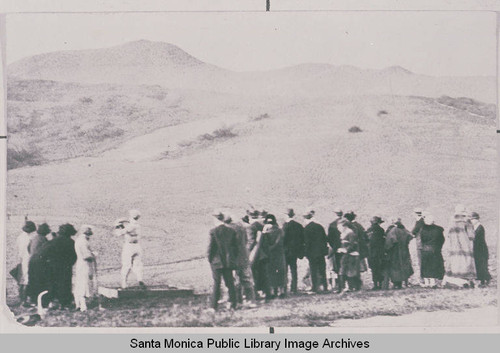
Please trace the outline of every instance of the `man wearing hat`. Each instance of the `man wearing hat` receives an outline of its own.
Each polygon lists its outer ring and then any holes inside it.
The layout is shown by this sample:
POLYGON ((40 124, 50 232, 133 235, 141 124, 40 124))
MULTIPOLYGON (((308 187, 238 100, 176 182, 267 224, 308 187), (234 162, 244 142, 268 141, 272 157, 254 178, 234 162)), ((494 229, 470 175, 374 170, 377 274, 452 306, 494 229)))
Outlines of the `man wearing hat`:
POLYGON ((250 267, 249 256, 247 246, 248 241, 247 238, 247 231, 245 226, 246 222, 242 219, 243 223, 235 223, 230 215, 225 215, 224 223, 236 231, 236 235, 238 246, 238 250, 236 258, 236 274, 240 284, 236 286, 238 303, 243 303, 243 291, 245 296, 245 306, 251 308, 256 307, 255 300, 255 295, 252 272, 250 267))
POLYGON ((139 210, 130 210, 128 222, 121 220, 115 226, 114 233, 115 235, 124 237, 124 244, 122 250, 121 261, 122 259, 121 278, 121 288, 127 288, 127 279, 130 272, 134 272, 140 287, 144 290, 146 287, 143 281, 142 247, 141 247, 139 242, 142 234, 140 225, 139 225, 138 221, 141 216, 139 210))
POLYGON ((307 209, 303 216, 305 220, 304 235, 305 251, 305 255, 308 259, 310 268, 312 287, 312 292, 319 292, 321 285, 324 291, 328 290, 326 275, 326 266, 325 257, 328 253, 327 240, 326 234, 324 229, 320 224, 316 223, 314 218, 315 212, 313 209, 307 209))
POLYGON ((337 251, 341 246, 340 232, 338 228, 338 223, 342 218, 343 212, 339 207, 334 210, 336 217, 330 224, 328 228, 328 233, 327 240, 330 247, 328 255, 328 264, 332 271, 331 276, 332 280, 335 277, 335 283, 332 282, 332 290, 334 286, 339 289, 339 278, 338 278, 340 266, 340 256, 337 255, 337 251))
POLYGON ((36 303, 38 294, 47 289, 48 283, 48 276, 47 267, 40 255, 42 249, 46 247, 48 243, 46 236, 52 231, 46 222, 38 226, 36 233, 31 239, 28 247, 30 255, 29 265, 28 269, 29 285, 27 289, 27 293, 32 303, 36 303))
POLYGON ((487 244, 485 238, 485 230, 483 226, 480 222, 480 218, 478 212, 472 212, 470 216, 472 225, 473 225, 475 235, 473 242, 473 252, 475 264, 476 272, 476 277, 480 282, 479 287, 486 287, 490 283, 491 277, 488 267, 489 254, 487 244))
POLYGON ((289 267, 291 274, 291 287, 290 289, 292 293, 297 293, 297 259, 302 259, 304 256, 304 229, 302 225, 294 220, 295 214, 294 210, 290 208, 286 211, 287 219, 283 226, 284 236, 284 248, 287 270, 289 267))
POLYGON ((262 237, 263 224, 260 221, 260 212, 254 209, 246 212, 249 217, 249 227, 247 228, 248 240, 249 261, 250 261, 254 283, 254 288, 255 292, 262 291, 269 300, 270 295, 267 277, 267 256, 260 248, 262 237))
POLYGON ((82 225, 80 232, 75 241, 75 250, 77 257, 75 266, 74 287, 73 291, 74 295, 76 309, 82 311, 82 312, 87 310, 87 305, 86 298, 95 297, 97 289, 94 285, 95 273, 95 255, 92 251, 90 245, 90 239, 93 234, 92 226, 86 225, 82 225))
POLYGON ((369 250, 368 263, 372 272, 373 286, 373 290, 377 290, 381 289, 384 281, 384 274, 386 261, 385 244, 385 230, 379 225, 384 222, 379 216, 375 216, 370 219, 371 227, 366 231, 369 239, 369 250))
MULTIPOLYGON (((423 214, 423 210, 418 207, 414 209, 414 213, 416 220, 416 222, 412 230, 412 233, 415 238, 416 241, 417 257, 419 269, 421 268, 422 264, 422 244, 421 240, 420 231, 425 223, 424 221, 423 214)), ((422 284, 423 280, 423 279, 420 275, 420 281, 422 284)))
POLYGON ((30 255, 29 250, 29 245, 34 232, 36 231, 36 225, 31 221, 25 219, 25 223, 22 229, 23 230, 16 240, 20 264, 18 276, 19 293, 19 297, 22 304, 26 304, 27 296, 26 292, 28 284, 28 272, 30 255))
MULTIPOLYGON (((357 216, 354 211, 349 211, 344 214, 344 216, 350 223, 354 232, 357 234, 358 240, 359 252, 360 272, 366 272, 367 270, 366 260, 369 251, 368 246, 369 241, 365 230, 363 226, 355 220, 357 216)), ((352 282, 354 285, 354 290, 360 290, 362 286, 361 274, 358 277, 353 279, 352 282)))
POLYGON ((231 308, 236 308, 237 304, 237 298, 232 271, 237 268, 238 244, 236 231, 224 223, 225 216, 222 212, 218 211, 213 213, 215 228, 210 230, 210 238, 208 250, 208 260, 211 266, 212 274, 214 282, 212 298, 211 299, 212 309, 217 310, 219 301, 221 294, 221 280, 223 279, 228 290, 231 308))

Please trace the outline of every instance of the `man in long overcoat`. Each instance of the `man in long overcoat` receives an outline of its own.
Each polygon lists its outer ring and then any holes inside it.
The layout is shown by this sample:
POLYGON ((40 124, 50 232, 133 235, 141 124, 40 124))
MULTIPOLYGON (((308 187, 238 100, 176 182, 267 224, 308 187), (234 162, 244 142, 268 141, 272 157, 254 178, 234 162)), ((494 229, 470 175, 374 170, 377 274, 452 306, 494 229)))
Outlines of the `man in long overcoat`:
POLYGON ((262 243, 262 250, 266 253, 269 260, 267 267, 267 275, 270 287, 273 292, 273 296, 278 296, 282 297, 286 296, 287 277, 286 274, 286 264, 284 248, 284 235, 277 223, 276 218, 273 214, 267 214, 264 221, 264 227, 262 233, 263 238, 262 243))
POLYGON ((328 230, 327 241, 330 247, 327 258, 328 258, 329 264, 335 275, 332 272, 332 278, 336 276, 334 284, 332 280, 332 289, 335 285, 339 293, 343 288, 340 288, 338 274, 339 276, 340 262, 340 255, 336 252, 341 246, 340 232, 338 228, 338 222, 342 219, 343 211, 339 209, 335 209, 334 212, 337 218, 329 224, 328 230))
POLYGON ((372 272, 373 286, 374 290, 382 289, 382 285, 384 280, 384 274, 386 262, 385 241, 385 230, 379 225, 384 222, 380 217, 374 216, 371 220, 371 227, 366 231, 369 239, 369 250, 368 263, 372 272))
POLYGON ((48 284, 48 294, 44 296, 44 305, 48 304, 51 300, 57 299, 62 308, 70 308, 73 299, 72 288, 72 270, 77 258, 74 245, 74 241, 70 238, 77 233, 74 227, 70 224, 62 224, 59 228, 57 237, 42 247, 39 257, 41 262, 45 264, 47 268, 48 284))
POLYGON ((413 270, 408 246, 412 237, 410 232, 406 230, 400 219, 394 219, 393 222, 394 227, 391 228, 387 234, 386 239, 385 246, 388 256, 388 268, 389 276, 393 284, 395 289, 402 289, 402 282, 407 281, 409 277, 413 274, 413 270))
POLYGON ((476 278, 481 282, 480 287, 484 287, 488 285, 491 279, 488 267, 489 254, 487 244, 485 238, 485 231, 483 226, 480 222, 479 214, 476 212, 471 212, 471 222, 474 228, 475 234, 473 244, 473 253, 475 262, 476 272, 476 278))
POLYGON ((238 251, 236 259, 236 269, 235 271, 239 281, 238 285, 236 287, 238 303, 243 303, 243 292, 247 302, 246 307, 255 307, 255 296, 252 272, 250 267, 249 256, 247 247, 248 241, 246 228, 243 224, 234 222, 230 214, 225 216, 224 223, 235 230, 238 246, 238 251))
POLYGON ((49 281, 49 273, 47 264, 44 258, 40 256, 42 250, 48 242, 46 236, 52 231, 46 222, 38 226, 37 233, 30 241, 28 248, 30 255, 28 270, 28 282, 27 295, 29 296, 31 303, 36 303, 38 295, 43 291, 48 289, 49 281))
POLYGON ((445 241, 444 234, 444 229, 434 223, 434 217, 430 214, 426 214, 424 218, 424 224, 419 231, 419 235, 421 239, 421 265, 420 269, 421 275, 424 281, 424 287, 436 287, 436 279, 441 280, 444 275, 444 263, 442 253, 442 248, 445 241))
POLYGON ((309 208, 304 215, 306 227, 304 227, 305 255, 308 259, 310 267, 312 286, 312 292, 318 292, 321 285, 325 292, 328 288, 326 274, 326 264, 325 257, 328 253, 327 240, 326 234, 324 229, 320 224, 316 223, 314 217, 315 211, 309 208))
POLYGON ((284 238, 284 247, 286 263, 291 273, 291 287, 290 289, 292 293, 297 293, 297 259, 302 259, 304 256, 304 229, 302 225, 294 220, 295 213, 293 209, 289 209, 287 213, 288 220, 283 224, 284 238))
POLYGON ((208 260, 211 266, 212 274, 214 282, 211 302, 213 310, 217 310, 219 301, 221 294, 221 280, 223 279, 229 293, 229 300, 233 309, 237 307, 237 301, 236 290, 232 273, 237 267, 238 248, 238 243, 236 231, 224 223, 225 215, 221 212, 216 212, 212 215, 214 216, 215 228, 210 230, 210 238, 208 250, 208 260))

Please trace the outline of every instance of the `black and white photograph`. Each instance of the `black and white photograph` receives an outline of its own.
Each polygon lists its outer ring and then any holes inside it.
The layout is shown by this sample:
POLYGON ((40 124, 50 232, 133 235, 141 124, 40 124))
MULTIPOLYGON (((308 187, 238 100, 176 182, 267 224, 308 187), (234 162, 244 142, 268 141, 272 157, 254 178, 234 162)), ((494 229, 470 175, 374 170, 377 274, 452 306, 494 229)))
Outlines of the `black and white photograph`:
POLYGON ((7 162, 5 234, 5 298, 11 323, 34 327, 219 327, 228 328, 245 327, 489 327, 498 325, 497 257, 499 225, 497 159, 497 13, 476 11, 338 11, 176 12, 80 13, 14 13, 3 16, 4 30, 7 162))

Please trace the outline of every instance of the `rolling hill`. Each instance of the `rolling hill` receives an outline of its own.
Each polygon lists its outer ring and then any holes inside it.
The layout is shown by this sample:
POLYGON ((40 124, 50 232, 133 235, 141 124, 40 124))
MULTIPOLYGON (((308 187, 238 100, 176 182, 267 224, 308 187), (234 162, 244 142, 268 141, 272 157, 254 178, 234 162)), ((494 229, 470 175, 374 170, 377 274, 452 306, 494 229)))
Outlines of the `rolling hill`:
MULTIPOLYGON (((308 205, 316 208, 319 221, 326 226, 331 219, 333 206, 356 210, 363 225, 376 213, 384 217, 400 216, 408 227, 412 226, 412 209, 419 205, 433 212, 439 225, 446 226, 456 203, 463 203, 481 214, 492 253, 497 241, 497 174, 494 94, 495 87, 493 78, 440 78, 417 75, 399 67, 377 70, 309 64, 267 72, 243 73, 232 72, 203 63, 170 44, 139 41, 118 47, 88 51, 50 53, 22 60, 9 66, 8 99, 9 144, 39 150, 46 162, 41 165, 14 169, 8 171, 8 249, 12 249, 25 213, 38 223, 46 220, 54 227, 63 222, 86 223, 96 225, 94 244, 99 254, 99 267, 119 268, 120 240, 109 235, 110 224, 132 207, 143 212, 145 260, 147 282, 194 286, 202 291, 210 286, 209 268, 204 261, 163 267, 157 264, 204 256, 211 222, 210 211, 224 206, 240 216, 250 204, 273 211, 281 222, 286 207, 295 207, 299 212, 308 205), (353 126, 359 127, 360 133, 347 132, 353 126)), ((111 271, 102 280, 116 284, 117 274, 111 271)), ((13 251, 7 251, 8 266, 17 260, 13 251)))

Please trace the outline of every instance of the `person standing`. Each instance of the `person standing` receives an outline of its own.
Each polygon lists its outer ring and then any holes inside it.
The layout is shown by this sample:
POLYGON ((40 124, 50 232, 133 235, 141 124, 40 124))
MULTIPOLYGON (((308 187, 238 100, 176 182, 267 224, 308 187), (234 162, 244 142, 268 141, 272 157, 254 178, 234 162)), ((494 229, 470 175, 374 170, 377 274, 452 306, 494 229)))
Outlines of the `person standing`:
POLYGON ((471 212, 471 222, 474 228, 475 234, 473 244, 473 251, 476 270, 477 278, 480 282, 480 287, 485 287, 489 285, 491 278, 489 271, 488 266, 489 255, 488 248, 485 238, 485 230, 483 226, 480 222, 480 218, 478 212, 471 212))
POLYGON ((330 246, 327 258, 328 258, 328 262, 327 267, 331 267, 332 291, 335 287, 339 293, 341 290, 339 284, 339 279, 340 259, 340 255, 337 254, 337 250, 341 247, 340 232, 337 225, 342 218, 344 212, 338 208, 333 211, 336 215, 336 219, 329 224, 328 230, 327 241, 330 246))
POLYGON ((266 253, 269 260, 267 267, 267 275, 270 287, 273 292, 272 295, 275 297, 285 297, 286 295, 287 278, 285 254, 284 249, 284 236, 283 232, 278 225, 275 216, 272 214, 267 214, 264 221, 264 227, 262 233, 262 250, 266 253))
POLYGON ((213 310, 217 310, 219 301, 221 294, 221 280, 223 279, 229 293, 229 300, 231 304, 231 308, 235 309, 237 305, 237 298, 232 271, 237 268, 238 247, 239 248, 236 231, 224 223, 225 215, 221 212, 213 212, 215 228, 211 229, 209 233, 210 239, 208 249, 208 260, 211 266, 212 274, 214 282, 211 302, 213 310))
POLYGON ((385 250, 387 251, 388 259, 388 273, 395 289, 402 289, 402 283, 408 280, 413 273, 413 270, 411 262, 411 257, 409 251, 409 243, 412 238, 411 233, 407 231, 399 218, 397 219, 393 219, 393 223, 394 227, 391 228, 387 234, 385 244, 385 250))
POLYGON ((328 253, 326 233, 324 229, 320 224, 316 223, 314 217, 315 211, 309 208, 304 214, 305 222, 304 233, 305 251, 305 255, 309 261, 312 286, 312 292, 320 292, 320 286, 322 286, 324 291, 328 290, 326 275, 326 264, 325 257, 328 253))
MULTIPOLYGON (((360 272, 367 272, 366 258, 368 257, 368 246, 369 241, 365 230, 363 226, 355 220, 357 216, 352 210, 344 214, 344 216, 350 223, 353 230, 357 234, 358 240, 359 250, 360 272)), ((357 278, 353 279, 355 289, 360 290, 362 286, 361 273, 357 278)))
POLYGON ((261 249, 262 241, 262 236, 263 224, 259 221, 260 213, 257 209, 250 212, 247 212, 250 218, 249 220, 248 235, 248 241, 249 259, 251 266, 252 273, 254 281, 254 288, 256 295, 255 295, 257 299, 258 295, 259 290, 264 293, 266 300, 271 300, 272 298, 268 281, 267 266, 269 260, 266 253, 261 249))
MULTIPOLYGON (((420 208, 415 208, 414 213, 416 221, 414 226, 411 232, 414 237, 416 241, 417 263, 420 270, 422 265, 421 262, 421 257, 422 247, 421 242, 420 231, 424 224, 423 214, 423 210, 420 208)), ((422 277, 420 277, 420 278, 420 283, 424 282, 422 277)))
POLYGON ((23 227, 22 228, 22 233, 17 237, 16 242, 18 252, 19 262, 20 266, 18 276, 19 296, 21 305, 25 305, 29 303, 27 303, 27 289, 29 281, 29 276, 28 272, 29 268, 29 262, 30 258, 29 245, 34 232, 36 231, 36 226, 33 222, 26 219, 23 227))
POLYGON ((446 274, 443 280, 443 285, 450 283, 459 287, 474 287, 473 279, 476 277, 473 252, 473 248, 474 230, 471 224, 467 220, 467 214, 464 205, 457 205, 455 208, 455 213, 451 221, 447 235, 444 248, 445 260, 445 268, 446 274))
POLYGON ((338 256, 340 265, 339 270, 339 287, 336 293, 343 293, 349 291, 356 291, 356 280, 360 274, 360 267, 359 246, 358 237, 351 224, 347 219, 342 219, 337 224, 340 235, 341 246, 337 250, 336 256, 338 256))
POLYGON ((43 291, 48 289, 50 279, 49 274, 48 264, 46 263, 46 259, 41 256, 42 249, 46 247, 48 243, 46 236, 52 231, 46 222, 38 226, 36 235, 31 238, 28 248, 30 255, 28 270, 28 283, 27 294, 30 299, 31 303, 36 303, 39 294, 43 291))
MULTIPOLYGON (((238 246, 238 251, 236 259, 236 274, 239 280, 239 285, 236 287, 238 303, 243 303, 243 291, 244 293, 246 302, 244 303, 246 307, 252 308, 256 307, 255 300, 255 296, 252 272, 250 267, 249 256, 247 246, 248 242, 246 229, 244 225, 239 223, 234 223, 231 216, 225 215, 224 223, 236 231, 236 235, 238 246)), ((245 219, 246 215, 242 220, 246 224, 245 219)))
POLYGON ((368 263, 372 272, 373 286, 373 290, 377 290, 382 289, 386 261, 385 242, 385 230, 379 225, 384 222, 380 217, 374 216, 370 221, 372 226, 366 231, 369 239, 369 248, 368 263))
POLYGON ((74 241, 71 237, 77 233, 72 224, 62 224, 59 228, 57 237, 41 249, 40 256, 48 266, 49 278, 48 294, 44 298, 48 301, 55 299, 59 302, 61 308, 69 308, 73 300, 72 289, 72 270, 76 260, 76 255, 74 241))
POLYGON ((421 240, 421 260, 420 275, 424 281, 424 287, 431 287, 435 288, 437 285, 436 280, 441 280, 444 275, 444 263, 442 253, 442 247, 445 241, 443 228, 434 224, 434 218, 431 214, 427 214, 423 217, 424 223, 420 228, 419 233, 421 240))
POLYGON ((121 257, 122 264, 121 273, 121 288, 126 288, 128 276, 133 271, 141 289, 146 289, 143 278, 142 248, 140 244, 140 240, 142 235, 140 224, 138 222, 141 215, 138 210, 130 210, 129 213, 130 218, 128 220, 118 220, 115 225, 114 234, 117 236, 124 236, 124 242, 121 257))
POLYGON ((91 298, 97 296, 97 289, 94 282, 96 274, 95 272, 96 266, 95 256, 90 247, 90 239, 93 234, 92 227, 87 225, 83 225, 75 241, 75 250, 77 258, 75 266, 74 287, 73 291, 76 309, 83 312, 87 310, 87 298, 91 298))
POLYGON ((295 213, 293 209, 288 209, 287 214, 287 221, 283 224, 284 240, 284 248, 287 270, 290 269, 291 275, 291 283, 290 290, 293 294, 297 292, 297 259, 302 259, 304 256, 304 229, 302 225, 294 220, 295 213))

